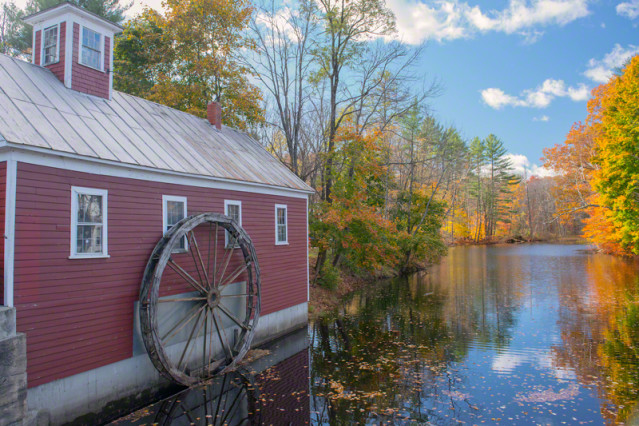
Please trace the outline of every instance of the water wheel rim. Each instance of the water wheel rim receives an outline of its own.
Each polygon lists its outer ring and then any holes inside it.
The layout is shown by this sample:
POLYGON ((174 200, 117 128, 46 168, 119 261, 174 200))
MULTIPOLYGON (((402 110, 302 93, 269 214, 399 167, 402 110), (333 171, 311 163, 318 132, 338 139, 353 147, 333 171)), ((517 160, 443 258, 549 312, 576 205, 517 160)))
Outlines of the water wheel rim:
MULTIPOLYGON (((215 213, 204 213, 184 218, 168 231, 157 244, 147 264, 143 278, 140 294, 140 320, 142 336, 148 354, 156 369, 164 376, 177 383, 188 386, 198 383, 217 374, 221 374, 233 369, 250 348, 260 314, 260 272, 254 245, 245 230, 229 217, 215 213), (212 318, 210 329, 211 337, 208 344, 212 345, 213 322, 216 324, 216 334, 225 354, 225 360, 211 369, 211 365, 203 366, 202 371, 193 373, 181 368, 183 353, 177 366, 167 353, 159 328, 158 308, 160 303, 160 289, 164 272, 170 264, 174 249, 183 238, 195 238, 194 228, 206 223, 215 224, 216 244, 219 227, 229 232, 235 239, 238 246, 232 245, 230 256, 235 249, 240 249, 244 262, 247 266, 246 299, 246 315, 243 321, 237 322, 241 329, 237 341, 231 346, 226 341, 230 354, 227 354, 218 325, 223 315, 231 317, 219 304, 212 300, 211 294, 216 291, 207 293, 200 309, 205 312, 203 324, 208 324, 208 315, 212 318), (218 318, 215 317, 215 311, 219 307, 218 318)), ((208 289, 201 282, 199 290, 196 283, 191 283, 194 288, 200 291, 202 298, 208 289)), ((184 351, 192 341, 190 335, 184 351)), ((200 320, 201 311, 197 314, 196 323, 200 320)), ((206 352, 206 334, 204 340, 204 349, 206 352)), ((220 284, 224 277, 223 272, 220 280, 220 284)), ((199 338, 200 328, 195 339, 199 338)))

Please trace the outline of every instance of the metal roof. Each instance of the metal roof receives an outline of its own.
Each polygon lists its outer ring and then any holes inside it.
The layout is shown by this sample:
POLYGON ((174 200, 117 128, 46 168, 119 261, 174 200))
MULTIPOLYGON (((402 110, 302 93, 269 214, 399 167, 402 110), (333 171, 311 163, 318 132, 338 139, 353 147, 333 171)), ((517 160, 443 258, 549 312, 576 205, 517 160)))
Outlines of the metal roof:
POLYGON ((67 88, 47 69, 0 54, 0 138, 10 143, 113 162, 193 175, 270 185, 277 187, 312 192, 313 190, 247 134, 225 126, 219 131, 206 120, 141 98, 114 91, 110 100, 84 94, 67 88))

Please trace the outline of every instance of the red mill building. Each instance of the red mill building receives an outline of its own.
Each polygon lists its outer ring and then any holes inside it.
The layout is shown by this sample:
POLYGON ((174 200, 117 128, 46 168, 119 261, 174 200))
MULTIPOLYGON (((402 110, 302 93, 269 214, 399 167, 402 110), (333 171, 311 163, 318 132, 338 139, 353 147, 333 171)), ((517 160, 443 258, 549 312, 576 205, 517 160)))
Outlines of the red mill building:
MULTIPOLYGON (((254 343, 280 335, 306 323, 308 290, 307 221, 308 195, 313 191, 248 135, 222 125, 219 104, 210 104, 208 121, 146 100, 112 90, 113 37, 121 28, 72 4, 64 3, 25 18, 34 30, 33 65, 0 54, 0 224, 4 229, 5 240, 0 257, 4 280, 0 289, 0 304, 15 309, 17 332, 26 334, 28 408, 49 410, 53 424, 69 421, 83 414, 99 411, 109 402, 134 395, 163 383, 141 344, 137 307, 142 277, 150 255, 165 231, 184 217, 203 212, 215 212, 231 216, 251 237, 261 268, 261 312, 254 343)), ((222 251, 234 251, 227 243, 222 251)))

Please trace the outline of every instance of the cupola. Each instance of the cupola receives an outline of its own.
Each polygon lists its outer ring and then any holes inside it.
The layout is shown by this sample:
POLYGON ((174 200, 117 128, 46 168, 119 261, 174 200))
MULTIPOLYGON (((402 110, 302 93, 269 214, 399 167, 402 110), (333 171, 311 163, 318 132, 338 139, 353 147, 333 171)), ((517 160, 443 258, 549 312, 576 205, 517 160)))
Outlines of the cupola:
POLYGON ((95 14, 85 10, 71 3, 66 2, 23 18, 24 22, 33 26, 33 47, 32 60, 34 64, 48 68, 68 88, 110 100, 113 86, 113 45, 114 35, 122 31, 121 27, 95 14))

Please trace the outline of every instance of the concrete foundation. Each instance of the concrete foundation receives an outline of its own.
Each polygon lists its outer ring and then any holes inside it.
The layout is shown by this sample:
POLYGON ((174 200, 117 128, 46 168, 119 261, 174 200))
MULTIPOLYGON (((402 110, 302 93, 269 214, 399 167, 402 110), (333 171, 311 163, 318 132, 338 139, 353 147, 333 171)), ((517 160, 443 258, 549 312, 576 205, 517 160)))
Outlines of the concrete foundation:
MULTIPOLYGON (((28 407, 46 413, 52 425, 74 422, 81 424, 89 424, 97 422, 105 417, 111 417, 147 404, 151 401, 157 400, 159 395, 172 391, 173 385, 159 375, 146 354, 139 351, 140 345, 139 326, 135 323, 134 350, 135 355, 128 359, 33 388, 28 391, 28 407)), ((259 345, 297 329, 307 323, 307 302, 260 317, 252 346, 259 345)))
POLYGON ((22 333, 16 333, 16 326, 15 308, 0 307, 0 425, 22 425, 27 415, 27 392, 26 369, 26 336, 22 333))

